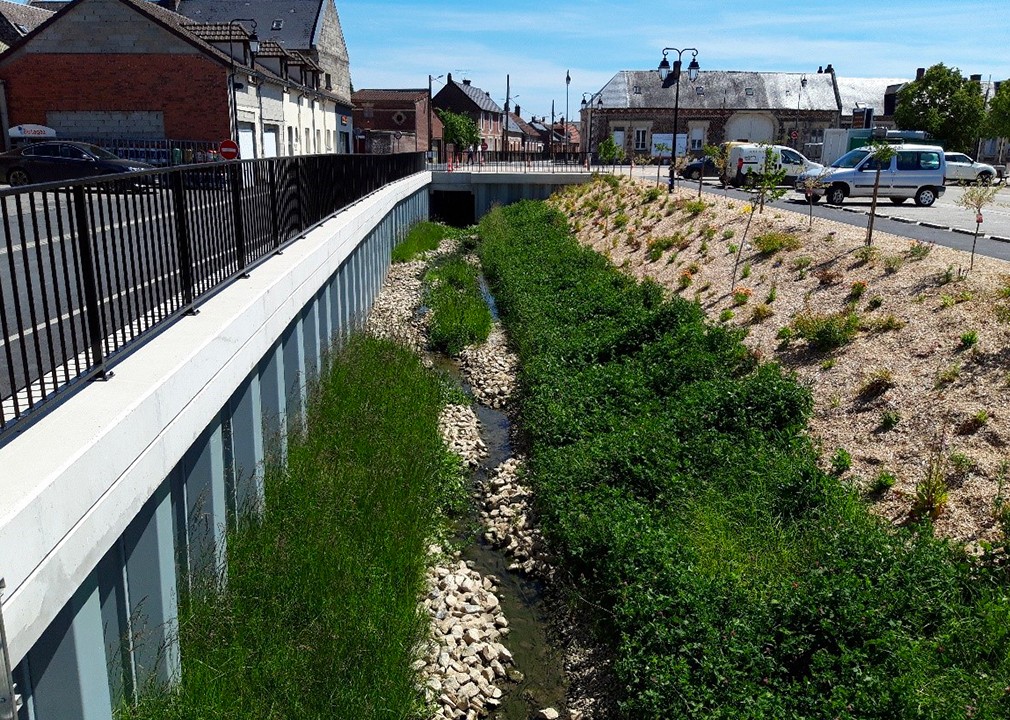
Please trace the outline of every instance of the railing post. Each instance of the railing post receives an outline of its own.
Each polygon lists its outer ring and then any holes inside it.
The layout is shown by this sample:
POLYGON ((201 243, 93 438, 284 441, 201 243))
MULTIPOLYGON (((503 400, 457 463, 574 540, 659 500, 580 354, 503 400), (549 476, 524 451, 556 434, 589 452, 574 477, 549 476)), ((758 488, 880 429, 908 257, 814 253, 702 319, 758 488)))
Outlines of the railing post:
POLYGON ((237 162, 231 164, 229 168, 229 176, 232 200, 236 256, 239 273, 244 277, 249 277, 245 271, 247 263, 246 241, 242 205, 241 187, 242 183, 242 165, 237 162))
POLYGON ((298 208, 299 222, 298 229, 300 233, 306 228, 306 224, 304 208, 305 202, 303 179, 304 157, 298 157, 295 161, 296 183, 296 189, 298 200, 298 208))
POLYGON ((274 239, 274 248, 276 253, 280 254, 281 239, 280 234, 279 202, 278 191, 277 174, 280 170, 281 165, 281 161, 277 159, 270 160, 270 171, 269 175, 270 181, 271 213, 272 231, 274 239))
POLYGON ((103 330, 102 315, 98 289, 97 272, 91 240, 84 186, 79 184, 72 188, 74 203, 78 247, 81 264, 81 275, 83 284, 85 304, 84 312, 87 322, 89 339, 92 355, 92 360, 97 370, 96 378, 104 380, 112 376, 105 366, 105 358, 103 350, 103 330))
POLYGON ((176 221, 176 232, 178 247, 178 259, 182 286, 183 304, 187 309, 188 314, 198 314, 194 306, 194 293, 193 263, 189 233, 183 177, 183 171, 177 170, 171 174, 174 212, 176 221))

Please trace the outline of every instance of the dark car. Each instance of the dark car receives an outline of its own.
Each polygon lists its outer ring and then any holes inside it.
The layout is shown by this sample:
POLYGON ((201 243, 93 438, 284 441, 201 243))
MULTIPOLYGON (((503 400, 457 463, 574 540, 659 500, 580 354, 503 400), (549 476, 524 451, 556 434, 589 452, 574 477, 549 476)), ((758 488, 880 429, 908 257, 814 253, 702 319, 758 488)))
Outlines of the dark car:
POLYGON ((30 144, 0 154, 0 176, 13 186, 37 183, 66 181, 96 176, 152 169, 153 165, 133 160, 124 160, 112 153, 94 145, 79 142, 48 141, 30 144))
POLYGON ((697 180, 703 177, 719 177, 719 172, 712 158, 707 156, 703 158, 697 159, 684 166, 680 173, 682 177, 693 180, 697 180))

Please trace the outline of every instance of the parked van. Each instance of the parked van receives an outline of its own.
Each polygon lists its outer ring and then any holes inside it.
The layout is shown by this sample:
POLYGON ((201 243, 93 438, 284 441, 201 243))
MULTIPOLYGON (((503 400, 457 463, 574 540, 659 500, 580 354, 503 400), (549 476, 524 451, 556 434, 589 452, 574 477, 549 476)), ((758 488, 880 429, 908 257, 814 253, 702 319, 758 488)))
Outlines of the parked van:
POLYGON ((726 172, 729 176, 726 181, 736 187, 748 183, 748 176, 757 177, 763 172, 785 169, 786 175, 783 184, 792 186, 801 174, 812 169, 822 169, 821 165, 810 160, 795 150, 786 146, 751 143, 732 144, 729 150, 726 172), (766 159, 769 163, 767 169, 766 159))
MULTIPOLYGON (((881 168, 878 197, 886 197, 897 205, 912 197, 918 206, 929 207, 944 193, 944 180, 946 169, 943 147, 931 145, 902 144, 896 146, 897 154, 881 168)), ((816 203, 823 194, 829 203, 839 205, 848 197, 872 197, 878 163, 868 147, 860 147, 850 151, 831 164, 821 180, 824 190, 811 195, 811 200, 816 203)), ((803 182, 806 177, 816 177, 824 170, 814 170, 800 176, 795 183, 796 192, 805 193, 803 182)))

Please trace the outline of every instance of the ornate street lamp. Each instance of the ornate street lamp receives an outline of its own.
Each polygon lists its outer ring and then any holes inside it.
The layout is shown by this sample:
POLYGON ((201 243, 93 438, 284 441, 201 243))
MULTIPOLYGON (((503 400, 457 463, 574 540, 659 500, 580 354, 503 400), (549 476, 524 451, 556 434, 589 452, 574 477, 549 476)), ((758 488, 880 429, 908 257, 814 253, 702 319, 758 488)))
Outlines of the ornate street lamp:
POLYGON ((588 132, 586 136, 587 165, 592 152, 592 123, 593 105, 595 99, 597 109, 602 109, 603 105, 602 90, 596 93, 583 93, 581 104, 581 109, 587 112, 587 118, 588 132))
POLYGON ((681 49, 669 47, 662 50, 663 56, 658 68, 659 77, 665 86, 668 77, 672 76, 672 81, 675 87, 674 127, 673 140, 674 146, 672 152, 671 164, 675 164, 678 150, 677 138, 679 127, 679 83, 681 72, 683 52, 692 52, 692 58, 688 68, 689 81, 693 82, 697 79, 700 67, 696 59, 699 50, 692 48, 681 49), (677 59, 672 63, 672 68, 667 56, 670 51, 677 52, 677 59))
POLYGON ((794 131, 796 136, 794 140, 797 150, 800 147, 799 132, 800 106, 802 94, 802 90, 806 88, 808 81, 805 75, 802 75, 800 83, 801 87, 798 94, 797 107, 796 123, 794 131))

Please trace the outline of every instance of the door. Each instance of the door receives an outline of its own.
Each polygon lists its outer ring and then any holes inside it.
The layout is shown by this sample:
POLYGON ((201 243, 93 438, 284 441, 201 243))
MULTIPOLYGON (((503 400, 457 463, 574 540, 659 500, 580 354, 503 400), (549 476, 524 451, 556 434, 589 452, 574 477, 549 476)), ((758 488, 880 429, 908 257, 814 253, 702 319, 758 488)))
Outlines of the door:
POLYGON ((754 143, 772 143, 775 135, 775 123, 773 119, 763 114, 749 113, 735 113, 726 124, 725 137, 729 140, 742 140, 754 143))
POLYGON ((895 158, 888 159, 882 163, 871 154, 860 164, 855 175, 850 196, 855 197, 872 197, 873 189, 876 182, 877 168, 881 167, 880 172, 878 197, 887 197, 892 195, 895 158))
POLYGON ((803 157, 798 153, 790 149, 784 147, 780 149, 780 167, 785 170, 786 175, 783 183, 790 186, 794 185, 797 179, 807 168, 807 163, 803 157))
POLYGON ((256 158, 255 127, 252 123, 240 122, 238 125, 240 159, 251 159, 256 158))
POLYGON ((278 150, 279 130, 278 126, 273 126, 269 125, 264 127, 263 144, 263 158, 272 158, 278 156, 278 150))
POLYGON ((619 130, 614 130, 612 135, 615 145, 620 149, 622 154, 626 156, 625 141, 625 133, 623 129, 619 130))

